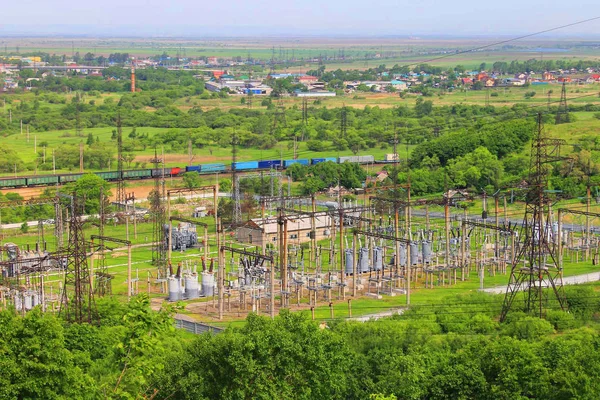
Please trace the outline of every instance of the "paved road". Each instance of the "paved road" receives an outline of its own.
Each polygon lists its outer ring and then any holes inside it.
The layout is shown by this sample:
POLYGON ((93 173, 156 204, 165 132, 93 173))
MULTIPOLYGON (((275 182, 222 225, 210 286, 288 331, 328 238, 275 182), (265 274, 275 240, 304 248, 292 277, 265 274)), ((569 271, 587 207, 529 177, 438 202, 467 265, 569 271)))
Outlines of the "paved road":
MULTIPOLYGON (((600 281, 600 271, 591 273, 580 275, 571 276, 563 278, 563 284, 566 285, 581 284, 583 283, 600 281)), ((499 287, 488 288, 480 290, 480 291, 488 293, 501 294, 506 293, 507 287, 505 286, 501 286, 499 287)))
POLYGON ((406 308, 396 308, 398 309, 393 309, 377 313, 369 314, 358 317, 347 318, 346 320, 350 321, 365 322, 373 320, 377 320, 381 318, 392 317, 390 316, 402 314, 406 308))

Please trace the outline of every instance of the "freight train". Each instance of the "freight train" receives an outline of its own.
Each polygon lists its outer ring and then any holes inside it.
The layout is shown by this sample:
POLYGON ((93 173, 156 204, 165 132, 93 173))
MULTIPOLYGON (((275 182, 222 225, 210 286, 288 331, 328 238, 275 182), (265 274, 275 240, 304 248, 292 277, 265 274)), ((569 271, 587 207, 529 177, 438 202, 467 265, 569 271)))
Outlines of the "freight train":
MULTIPOLYGON (((118 171, 100 172, 95 172, 96 175, 107 181, 148 179, 163 176, 163 171, 165 177, 174 177, 179 176, 186 172, 196 172, 200 174, 211 174, 223 172, 230 172, 234 170, 247 172, 274 169, 288 169, 292 164, 311 165, 329 161, 336 163, 342 163, 346 162, 362 164, 370 164, 375 162, 374 156, 369 155, 363 156, 352 156, 283 160, 244 161, 230 164, 216 163, 195 165, 183 167, 175 167, 151 169, 124 170, 121 177, 118 171)), ((80 173, 67 173, 69 174, 45 175, 0 178, 0 189, 40 186, 60 185, 75 182, 84 175, 80 173)))

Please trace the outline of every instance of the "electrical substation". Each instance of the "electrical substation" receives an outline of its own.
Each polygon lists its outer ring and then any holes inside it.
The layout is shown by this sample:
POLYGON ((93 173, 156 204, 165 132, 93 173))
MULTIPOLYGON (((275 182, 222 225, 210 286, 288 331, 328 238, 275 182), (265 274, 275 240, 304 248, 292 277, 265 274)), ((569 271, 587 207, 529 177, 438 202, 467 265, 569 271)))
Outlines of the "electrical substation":
MULTIPOLYGON (((229 320, 253 313, 275 316, 281 308, 300 310, 331 309, 330 318, 336 318, 332 304, 348 303, 348 316, 352 316, 351 299, 365 297, 377 300, 390 296, 404 296, 407 306, 414 290, 444 290, 467 280, 478 280, 480 289, 485 289, 487 279, 504 274, 509 282, 501 316, 503 320, 514 306, 542 316, 549 301, 566 308, 563 286, 564 262, 597 264, 599 260, 600 232, 591 224, 600 214, 593 211, 590 189, 582 207, 559 207, 553 194, 548 192, 545 164, 561 161, 558 150, 562 143, 546 138, 540 118, 532 146, 531 173, 527 185, 515 190, 473 195, 461 190, 448 190, 439 198, 411 199, 411 184, 366 188, 351 199, 323 199, 313 196, 284 196, 281 171, 272 170, 259 176, 269 179, 270 196, 255 196, 260 210, 244 220, 239 204, 233 204, 233 217, 228 221, 218 215, 219 197, 228 197, 235 203, 245 201, 234 169, 232 193, 220 193, 218 184, 193 188, 166 188, 165 174, 157 174, 145 210, 118 184, 116 211, 106 212, 108 201, 101 194, 99 215, 90 223, 83 214, 83 200, 73 194, 59 193, 56 197, 23 201, 18 206, 50 205, 56 213, 53 219, 38 221, 36 242, 22 247, 3 240, 0 266, 2 277, 1 304, 24 313, 38 305, 45 311, 63 313, 72 322, 95 322, 95 297, 119 294, 129 297, 144 291, 159 301, 184 302, 187 312, 203 321, 229 320), (152 226, 152 237, 135 247, 130 237, 130 223, 136 238, 140 212, 152 226), (152 249, 151 268, 140 275, 138 267, 132 266, 132 255, 139 248, 152 249), (128 255, 126 275, 114 273, 107 263, 107 256, 115 251, 128 255), (202 200, 185 214, 172 208, 182 198, 202 200), (105 232, 108 225, 125 225, 127 237, 112 237, 105 232), (507 206, 517 197, 525 204, 525 217, 507 206), (95 224, 98 233, 84 237, 83 225, 95 224), (114 293, 114 282, 126 282, 125 293, 114 293), (481 210, 470 214, 469 207, 481 210)), ((157 153, 152 161, 156 170, 161 170, 163 161, 157 153)), ((3 202, 2 207, 17 206, 3 202)))

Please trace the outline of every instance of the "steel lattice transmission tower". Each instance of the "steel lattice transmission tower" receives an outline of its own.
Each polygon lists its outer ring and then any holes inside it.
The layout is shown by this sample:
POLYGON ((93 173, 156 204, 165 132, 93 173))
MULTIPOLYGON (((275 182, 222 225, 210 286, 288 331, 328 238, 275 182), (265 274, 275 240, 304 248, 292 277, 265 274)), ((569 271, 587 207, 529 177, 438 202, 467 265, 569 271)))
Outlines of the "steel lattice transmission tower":
POLYGON ((89 266, 88 265, 88 257, 86 253, 86 244, 83 229, 83 223, 81 216, 84 202, 73 195, 71 202, 71 212, 69 224, 69 240, 65 256, 67 264, 66 265, 64 285, 61 299, 60 314, 64 315, 65 319, 70 322, 77 323, 90 323, 97 318, 93 291, 91 287, 89 266))
POLYGON ((164 226, 166 225, 165 192, 164 167, 164 159, 158 158, 156 148, 154 157, 151 161, 154 166, 154 171, 162 169, 162 173, 155 173, 154 184, 154 189, 149 193, 150 211, 153 226, 152 262, 157 268, 161 279, 165 279, 168 275, 167 254, 167 250, 165 240, 164 226))
POLYGON ((567 304, 563 287, 562 271, 557 261, 557 247, 551 224, 548 217, 551 199, 547 190, 548 182, 548 163, 559 161, 565 158, 560 157, 560 146, 565 141, 548 138, 544 133, 541 113, 538 114, 537 131, 532 143, 530 166, 530 174, 526 196, 526 208, 523 225, 523 236, 522 244, 512 264, 509 283, 503 304, 500 320, 504 321, 513 306, 513 303, 520 291, 524 297, 524 311, 543 317, 550 295, 555 298, 559 307, 563 310, 567 308, 567 304))
MULTIPOLYGON (((106 262, 105 251, 106 249, 104 239, 101 238, 98 248, 99 253, 98 260, 95 272, 95 283, 94 292, 97 296, 112 295, 112 280, 113 276, 108 273, 108 268, 106 262)), ((104 237, 104 229, 106 222, 107 210, 109 203, 108 198, 105 194, 103 189, 100 190, 100 196, 98 230, 98 235, 102 238, 104 237)))
POLYGON ((237 154, 238 138, 235 133, 232 138, 232 163, 231 167, 232 175, 232 225, 236 226, 241 223, 242 216, 241 213, 241 197, 239 187, 239 181, 237 171, 237 154))
POLYGON ((286 117, 285 112, 285 106, 281 97, 279 97, 277 106, 276 107, 274 114, 273 124, 272 131, 273 133, 277 128, 278 126, 287 127, 286 117))
POLYGON ((302 122, 304 126, 307 126, 308 124, 308 99, 304 97, 302 99, 302 122))
POLYGON ((81 103, 83 100, 81 95, 78 91, 76 94, 76 100, 75 107, 76 105, 75 114, 76 134, 77 138, 83 136, 80 114, 81 107, 81 103))
POLYGON ((340 138, 345 138, 347 135, 347 110, 345 106, 346 105, 344 105, 341 110, 340 119, 340 138))
POLYGON ((251 109, 253 104, 253 94, 251 89, 250 84, 248 84, 246 96, 246 102, 247 108, 251 109))
POLYGON ((566 84, 567 83, 563 82, 560 101, 557 112, 556 117, 555 124, 569 123, 569 116, 566 95, 566 84))

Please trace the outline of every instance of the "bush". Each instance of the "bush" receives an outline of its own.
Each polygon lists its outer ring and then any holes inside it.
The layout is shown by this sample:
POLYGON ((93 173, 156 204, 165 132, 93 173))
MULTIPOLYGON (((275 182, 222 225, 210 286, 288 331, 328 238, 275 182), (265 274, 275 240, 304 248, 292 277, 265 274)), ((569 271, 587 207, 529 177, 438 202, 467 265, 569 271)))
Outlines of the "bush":
POLYGON ((318 140, 310 140, 306 142, 307 148, 308 150, 313 151, 323 151, 324 149, 324 143, 318 140))
POLYGON ((522 314, 513 314, 513 318, 506 324, 503 334, 522 340, 526 340, 537 339, 552 333, 554 332, 553 326, 550 322, 536 317, 526 316, 522 314))
POLYGON ((577 322, 575 319, 574 315, 560 310, 547 310, 546 320, 552 324, 557 331, 564 331, 568 329, 571 329, 577 326, 577 322))

